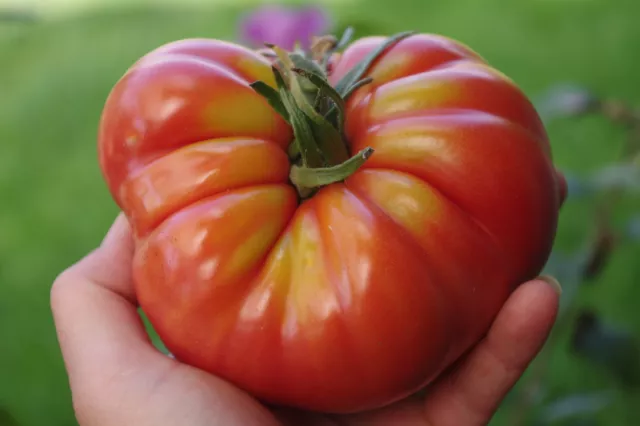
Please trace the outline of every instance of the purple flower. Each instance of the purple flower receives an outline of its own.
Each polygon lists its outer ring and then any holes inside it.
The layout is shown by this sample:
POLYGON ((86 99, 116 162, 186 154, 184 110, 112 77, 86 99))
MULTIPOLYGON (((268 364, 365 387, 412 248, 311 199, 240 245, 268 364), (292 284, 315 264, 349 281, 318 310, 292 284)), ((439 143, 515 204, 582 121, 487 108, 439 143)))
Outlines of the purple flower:
POLYGON ((312 37, 324 35, 331 25, 329 16, 321 9, 317 7, 289 8, 283 6, 269 5, 260 8, 245 16, 240 25, 240 41, 254 48, 263 47, 265 43, 274 44, 286 50, 292 50, 296 42, 300 43, 303 48, 309 48, 312 37))

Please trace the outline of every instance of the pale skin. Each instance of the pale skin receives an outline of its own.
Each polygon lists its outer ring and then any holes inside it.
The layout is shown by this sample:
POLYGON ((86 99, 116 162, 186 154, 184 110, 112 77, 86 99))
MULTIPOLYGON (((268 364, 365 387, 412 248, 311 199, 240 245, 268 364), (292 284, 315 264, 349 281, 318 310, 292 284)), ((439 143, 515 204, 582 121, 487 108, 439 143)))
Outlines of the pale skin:
POLYGON ((172 425, 207 426, 282 426, 295 425, 374 426, 389 425, 412 426, 479 426, 487 424, 504 398, 539 351, 547 338, 557 315, 560 287, 552 278, 543 277, 523 284, 509 298, 484 339, 449 372, 420 394, 377 411, 345 416, 330 416, 266 407, 239 389, 212 375, 183 364, 163 354, 152 345, 140 319, 130 273, 133 250, 131 232, 126 218, 120 214, 99 247, 60 275, 52 287, 51 302, 58 336, 69 377, 77 419, 82 426, 168 426, 172 425))

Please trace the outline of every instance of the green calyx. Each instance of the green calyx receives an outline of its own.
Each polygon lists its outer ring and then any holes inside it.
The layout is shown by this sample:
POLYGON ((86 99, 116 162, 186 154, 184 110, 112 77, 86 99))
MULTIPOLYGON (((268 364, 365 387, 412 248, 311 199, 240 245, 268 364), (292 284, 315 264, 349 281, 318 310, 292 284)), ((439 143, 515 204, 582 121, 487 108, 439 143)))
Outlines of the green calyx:
POLYGON ((320 187, 344 180, 359 169, 373 153, 373 148, 367 148, 350 157, 344 134, 346 100, 359 88, 370 83, 373 79, 364 77, 376 59, 395 43, 411 35, 411 32, 402 33, 390 38, 347 73, 334 87, 328 81, 328 66, 332 55, 349 43, 353 31, 349 28, 339 41, 332 36, 318 37, 309 53, 296 48, 293 52, 287 52, 274 45, 266 45, 273 53, 274 63, 272 67, 277 89, 259 80, 251 84, 252 88, 266 99, 276 112, 282 116, 293 128, 294 139, 288 150, 291 163, 290 179, 303 199, 309 197, 320 187))

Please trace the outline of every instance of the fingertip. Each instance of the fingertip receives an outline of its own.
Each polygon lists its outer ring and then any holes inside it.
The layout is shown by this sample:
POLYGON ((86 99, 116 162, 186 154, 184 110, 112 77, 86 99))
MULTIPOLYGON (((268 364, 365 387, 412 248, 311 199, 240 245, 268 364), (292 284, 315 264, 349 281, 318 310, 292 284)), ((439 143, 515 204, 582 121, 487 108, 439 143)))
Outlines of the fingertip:
MULTIPOLYGON (((533 306, 550 306, 557 305, 562 291, 561 285, 557 279, 550 275, 541 275, 525 283, 521 287, 521 292, 520 299, 525 300, 538 300, 538 304, 533 306)), ((520 303, 524 303, 522 300, 520 303)))
POLYGON ((137 303, 132 280, 132 264, 134 253, 134 242, 130 225, 126 216, 120 212, 98 247, 71 268, 76 274, 100 286, 117 293, 135 304, 137 303))
POLYGON ((107 232, 100 246, 108 246, 115 243, 122 242, 128 240, 132 240, 132 232, 129 221, 125 214, 121 212, 118 215, 107 232))
POLYGON ((555 278, 548 276, 542 276, 523 284, 514 292, 503 308, 497 318, 492 331, 504 335, 506 339, 514 341, 526 339, 532 349, 543 344, 555 322, 558 311, 561 291, 560 285, 555 278))
POLYGON ((542 275, 537 278, 537 279, 542 281, 544 282, 552 288, 558 295, 562 295, 562 287, 558 280, 554 277, 550 275, 542 275))
POLYGON ((443 379, 428 393, 425 408, 430 424, 445 425, 478 424, 487 424, 500 403, 539 352, 547 339, 555 322, 559 304, 559 294, 556 286, 547 276, 528 281, 518 287, 509 298, 496 318, 486 336, 460 363, 454 371, 443 379))

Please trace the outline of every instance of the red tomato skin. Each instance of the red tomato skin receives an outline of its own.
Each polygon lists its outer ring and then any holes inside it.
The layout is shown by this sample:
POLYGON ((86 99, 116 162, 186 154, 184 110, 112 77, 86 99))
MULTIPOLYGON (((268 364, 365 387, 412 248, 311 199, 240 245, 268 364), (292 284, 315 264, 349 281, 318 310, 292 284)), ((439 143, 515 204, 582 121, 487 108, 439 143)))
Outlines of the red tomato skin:
MULTIPOLYGON (((111 193, 119 204, 123 203, 120 192, 124 181, 158 158, 191 144, 219 138, 237 137, 264 139, 285 148, 290 142, 292 133, 286 122, 272 110, 266 102, 253 91, 248 82, 258 79, 275 86, 269 62, 258 54, 233 44, 215 40, 196 39, 170 43, 144 56, 118 81, 106 101, 99 129, 99 161, 111 193)), ((176 166, 173 173, 180 173, 181 167, 176 166)))
MULTIPOLYGON (((301 204, 288 180, 289 166, 285 151, 292 138, 292 130, 248 85, 257 78, 274 85, 268 61, 253 51, 225 42, 199 39, 174 42, 150 53, 133 66, 114 88, 105 105, 99 136, 99 161, 113 197, 131 221, 136 238, 133 274, 138 301, 169 350, 181 361, 218 375, 269 403, 317 411, 347 413, 376 408, 408 396, 432 381, 483 336, 503 303, 517 285, 536 276, 548 258, 554 238, 562 189, 553 167, 547 135, 531 103, 512 81, 492 68, 468 47, 442 36, 419 34, 400 41, 379 58, 368 73, 375 80, 352 95, 347 105, 346 134, 352 153, 371 145, 376 151, 360 170, 344 182, 328 186, 301 204)), ((334 82, 385 39, 373 37, 357 40, 334 62, 330 79, 334 82)))

